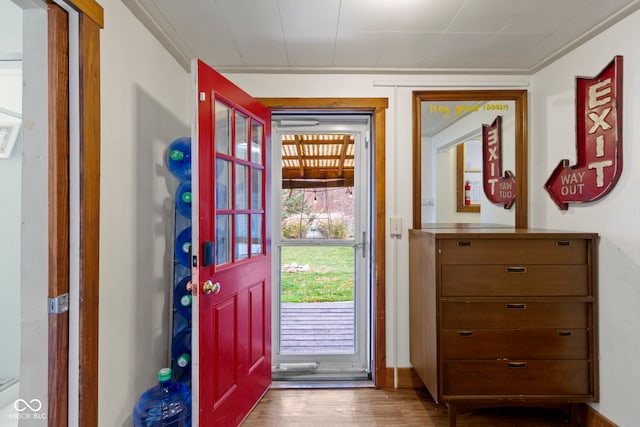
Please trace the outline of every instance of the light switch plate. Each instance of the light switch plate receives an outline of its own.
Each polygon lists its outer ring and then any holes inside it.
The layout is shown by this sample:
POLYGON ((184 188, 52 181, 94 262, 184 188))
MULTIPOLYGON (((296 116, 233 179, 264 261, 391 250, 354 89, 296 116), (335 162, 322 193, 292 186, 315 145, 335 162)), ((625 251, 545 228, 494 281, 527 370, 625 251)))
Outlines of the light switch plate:
POLYGON ((390 235, 393 236, 401 236, 402 234, 402 218, 396 217, 394 218, 390 218, 390 235))

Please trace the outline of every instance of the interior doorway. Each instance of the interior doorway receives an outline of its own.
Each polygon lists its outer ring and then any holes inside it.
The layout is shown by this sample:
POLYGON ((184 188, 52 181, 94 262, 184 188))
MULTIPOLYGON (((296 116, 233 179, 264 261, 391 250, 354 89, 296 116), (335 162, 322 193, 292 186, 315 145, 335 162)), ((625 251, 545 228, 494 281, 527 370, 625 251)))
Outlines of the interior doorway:
POLYGON ((370 238, 371 234, 371 115, 350 113, 342 115, 274 115, 274 182, 282 183, 274 192, 274 236, 273 379, 278 380, 370 380, 372 371, 371 333, 372 329, 371 254, 370 238))

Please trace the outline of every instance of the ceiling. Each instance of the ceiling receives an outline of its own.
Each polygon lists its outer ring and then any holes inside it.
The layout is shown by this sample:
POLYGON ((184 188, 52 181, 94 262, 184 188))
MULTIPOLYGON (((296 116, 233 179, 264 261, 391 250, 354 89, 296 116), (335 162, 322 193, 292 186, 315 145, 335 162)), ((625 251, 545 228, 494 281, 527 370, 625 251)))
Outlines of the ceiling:
POLYGON ((640 0, 191 0, 186 2, 171 0, 122 0, 188 71, 193 58, 198 57, 221 72, 389 72, 410 73, 460 72, 479 73, 532 73, 640 8, 640 0))

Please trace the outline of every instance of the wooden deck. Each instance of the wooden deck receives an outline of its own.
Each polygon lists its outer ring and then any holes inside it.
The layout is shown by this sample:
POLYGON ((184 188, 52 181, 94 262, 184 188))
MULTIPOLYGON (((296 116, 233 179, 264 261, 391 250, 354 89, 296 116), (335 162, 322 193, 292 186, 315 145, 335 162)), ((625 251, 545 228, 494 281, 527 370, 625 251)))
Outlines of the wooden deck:
POLYGON ((354 354, 354 302, 325 302, 323 303, 281 303, 281 319, 280 342, 282 354, 354 354))

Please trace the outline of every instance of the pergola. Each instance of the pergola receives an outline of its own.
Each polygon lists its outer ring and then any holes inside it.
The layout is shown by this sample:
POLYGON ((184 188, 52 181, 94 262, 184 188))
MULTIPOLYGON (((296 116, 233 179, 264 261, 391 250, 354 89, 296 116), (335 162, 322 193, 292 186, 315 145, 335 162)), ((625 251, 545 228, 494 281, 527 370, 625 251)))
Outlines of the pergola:
POLYGON ((352 187, 354 182, 354 136, 349 134, 288 134, 282 136, 282 189, 308 188, 352 187))

